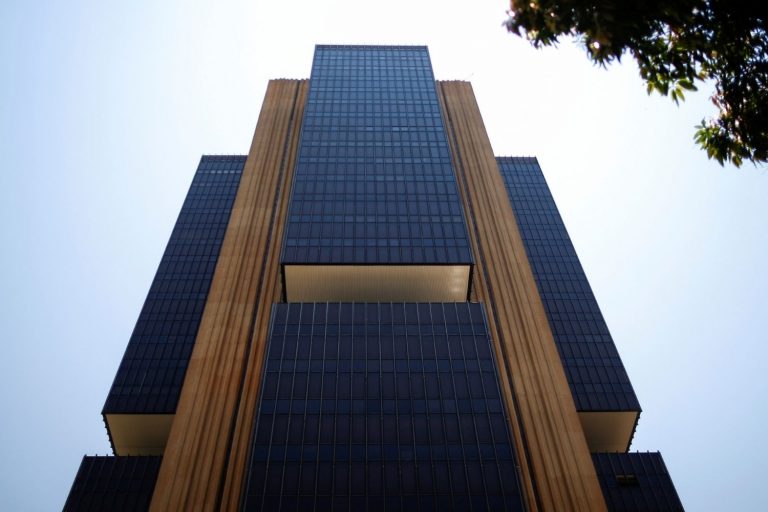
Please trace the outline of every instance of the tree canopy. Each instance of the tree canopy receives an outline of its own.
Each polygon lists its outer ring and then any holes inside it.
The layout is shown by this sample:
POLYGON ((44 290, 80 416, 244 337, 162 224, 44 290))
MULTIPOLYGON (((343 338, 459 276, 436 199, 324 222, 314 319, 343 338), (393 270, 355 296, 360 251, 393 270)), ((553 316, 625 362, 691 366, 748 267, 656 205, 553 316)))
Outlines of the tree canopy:
POLYGON ((712 81, 715 89, 711 99, 719 114, 696 125, 695 140, 708 154, 722 165, 729 161, 738 167, 745 161, 764 163, 768 158, 768 33, 766 26, 768 6, 756 0, 511 0, 510 18, 504 23, 509 31, 526 38, 536 47, 556 44, 561 36, 574 36, 581 39, 589 57, 595 63, 606 65, 629 53, 636 61, 649 94, 654 91, 671 98, 677 104, 686 92, 696 90, 696 82, 712 81))

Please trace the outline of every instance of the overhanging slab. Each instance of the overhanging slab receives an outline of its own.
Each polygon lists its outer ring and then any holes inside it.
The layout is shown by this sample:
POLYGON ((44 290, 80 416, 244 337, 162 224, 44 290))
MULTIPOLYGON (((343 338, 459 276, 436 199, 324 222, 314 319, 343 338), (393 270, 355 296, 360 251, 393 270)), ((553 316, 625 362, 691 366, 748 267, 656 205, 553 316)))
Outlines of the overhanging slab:
POLYGON ((604 452, 626 452, 630 445, 640 413, 636 411, 616 411, 594 412, 578 412, 578 414, 591 453, 604 452))
POLYGON ((284 265, 286 296, 287 302, 461 302, 467 300, 470 270, 470 265, 284 265))
POLYGON ((173 414, 105 414, 105 420, 110 433, 116 455, 163 455, 168 438, 174 416, 173 414))

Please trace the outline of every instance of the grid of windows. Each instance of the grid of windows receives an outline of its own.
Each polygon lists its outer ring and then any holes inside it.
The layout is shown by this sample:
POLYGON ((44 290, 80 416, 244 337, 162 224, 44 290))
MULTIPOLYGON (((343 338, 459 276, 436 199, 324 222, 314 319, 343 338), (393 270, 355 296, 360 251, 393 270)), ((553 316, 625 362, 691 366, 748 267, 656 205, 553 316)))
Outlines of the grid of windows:
POLYGON ((684 510, 682 504, 660 453, 648 452, 650 453, 603 453, 593 454, 593 459, 609 512, 680 512, 684 510))
POLYGON ((245 510, 522 510, 514 453, 498 382, 495 362, 482 305, 475 303, 295 303, 274 305, 266 359, 255 424, 245 510))
POLYGON ((94 456, 85 456, 82 461, 64 508, 64 512, 101 512, 105 511, 130 512, 148 510, 162 457, 94 456))
POLYGON ((200 321, 245 161, 246 156, 203 156, 197 170, 127 347, 102 413, 174 413, 200 321))
POLYGON ((639 411, 640 407, 626 372, 546 182, 536 159, 528 157, 504 157, 497 160, 517 221, 534 275, 578 410, 583 411, 639 411))
POLYGON ((471 258, 465 223, 438 102, 427 47, 316 46, 290 205, 282 260, 284 264, 326 263, 337 264, 470 264, 471 258))

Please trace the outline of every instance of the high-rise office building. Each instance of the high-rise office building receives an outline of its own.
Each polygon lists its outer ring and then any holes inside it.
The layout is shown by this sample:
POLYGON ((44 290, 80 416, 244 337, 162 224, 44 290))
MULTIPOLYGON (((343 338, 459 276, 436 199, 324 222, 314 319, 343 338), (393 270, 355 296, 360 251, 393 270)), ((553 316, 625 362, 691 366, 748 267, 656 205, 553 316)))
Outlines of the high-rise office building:
POLYGON ((317 46, 310 79, 270 81, 248 156, 203 156, 102 412, 115 456, 84 458, 64 509, 70 510, 682 510, 659 453, 627 453, 641 409, 535 158, 495 158, 468 82, 435 82, 426 47, 317 46))

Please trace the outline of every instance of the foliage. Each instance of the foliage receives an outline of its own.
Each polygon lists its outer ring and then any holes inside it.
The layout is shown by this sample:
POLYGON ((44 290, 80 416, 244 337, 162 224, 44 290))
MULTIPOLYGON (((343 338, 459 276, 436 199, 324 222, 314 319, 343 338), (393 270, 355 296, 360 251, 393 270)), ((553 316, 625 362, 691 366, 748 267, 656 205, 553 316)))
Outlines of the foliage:
POLYGON ((710 80, 714 83, 712 101, 719 111, 715 118, 703 121, 696 128, 695 141, 721 165, 728 160, 738 167, 744 160, 763 164, 768 158, 768 53, 767 8, 762 2, 737 0, 595 0, 512 0, 509 19, 504 23, 509 31, 525 37, 536 47, 556 44, 561 36, 575 36, 581 39, 590 59, 603 66, 628 54, 635 58, 649 94, 653 91, 670 96, 675 103, 683 99, 685 92, 696 90, 696 82, 710 80))

